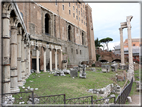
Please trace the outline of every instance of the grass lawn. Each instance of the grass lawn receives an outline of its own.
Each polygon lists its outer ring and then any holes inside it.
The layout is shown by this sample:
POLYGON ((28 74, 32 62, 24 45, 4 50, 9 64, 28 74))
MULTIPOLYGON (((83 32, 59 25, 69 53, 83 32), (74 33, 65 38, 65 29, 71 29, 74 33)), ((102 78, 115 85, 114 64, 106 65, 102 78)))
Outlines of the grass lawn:
MULTIPOLYGON (((100 73, 101 69, 99 69, 95 72, 90 71, 86 71, 86 79, 82 79, 78 77, 74 78, 75 79, 71 78, 69 74, 66 74, 66 76, 54 76, 54 75, 47 72, 46 73, 42 72, 38 74, 36 73, 32 73, 28 79, 26 81, 25 87, 31 86, 29 87, 34 88, 38 88, 38 90, 34 92, 39 96, 53 95, 58 94, 66 94, 66 98, 73 98, 87 96, 93 95, 96 98, 95 94, 93 94, 86 91, 89 89, 96 89, 105 87, 109 84, 110 84, 114 83, 113 78, 114 80, 115 76, 116 73, 111 71, 108 73, 100 73), (29 82, 32 80, 34 82, 29 82)), ((122 87, 124 86, 125 81, 121 82, 118 82, 116 83, 122 87)), ((98 97, 97 99, 99 99, 98 97)))

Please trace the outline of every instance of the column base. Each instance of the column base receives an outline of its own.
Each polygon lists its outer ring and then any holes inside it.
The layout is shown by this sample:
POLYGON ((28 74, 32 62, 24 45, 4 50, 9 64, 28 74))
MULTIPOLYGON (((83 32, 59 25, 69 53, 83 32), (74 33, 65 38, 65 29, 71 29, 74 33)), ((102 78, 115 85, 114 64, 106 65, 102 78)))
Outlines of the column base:
POLYGON ((125 70, 126 69, 126 65, 124 64, 120 64, 120 68, 121 70, 125 70))
POLYGON ((19 87, 15 87, 17 88, 13 88, 9 89, 11 90, 11 94, 12 93, 20 92, 20 91, 19 87))
POLYGON ((133 81, 135 81, 134 74, 134 70, 130 69, 129 69, 127 74, 127 78, 130 82, 133 76, 133 81))
POLYGON ((42 73, 40 72, 35 72, 38 73, 42 73))
POLYGON ((18 81, 18 86, 21 87, 24 85, 22 81, 20 81, 19 83, 18 81))

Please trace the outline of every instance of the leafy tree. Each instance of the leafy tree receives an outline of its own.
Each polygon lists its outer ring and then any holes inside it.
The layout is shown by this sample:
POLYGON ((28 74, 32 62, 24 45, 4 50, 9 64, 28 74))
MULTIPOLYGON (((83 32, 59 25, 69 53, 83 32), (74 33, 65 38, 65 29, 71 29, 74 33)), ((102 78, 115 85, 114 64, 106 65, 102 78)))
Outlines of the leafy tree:
POLYGON ((103 47, 98 39, 98 37, 95 41, 95 46, 96 48, 103 47))
POLYGON ((108 37, 106 38, 104 38, 100 40, 101 43, 105 43, 107 47, 107 50, 109 50, 108 47, 108 43, 111 41, 113 41, 113 39, 108 37))

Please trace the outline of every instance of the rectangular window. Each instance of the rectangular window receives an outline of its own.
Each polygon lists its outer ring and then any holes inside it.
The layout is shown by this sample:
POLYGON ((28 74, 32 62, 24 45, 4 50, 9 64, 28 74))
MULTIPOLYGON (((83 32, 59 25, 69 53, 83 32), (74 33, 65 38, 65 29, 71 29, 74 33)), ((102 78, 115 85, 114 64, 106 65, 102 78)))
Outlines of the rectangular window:
POLYGON ((78 50, 76 48, 76 54, 78 54, 78 50))
POLYGON ((62 7, 64 11, 64 4, 62 7))
POLYGON ((56 4, 57 6, 57 0, 56 1, 55 5, 56 4))
POLYGON ((75 17, 75 13, 73 13, 73 17, 75 17))
POLYGON ((69 2, 69 6, 70 8, 70 4, 69 2))
POLYGON ((71 11, 69 9, 69 14, 71 14, 71 11))
POLYGON ((81 50, 80 49, 80 54, 82 54, 81 50))
POLYGON ((75 7, 73 5, 73 10, 75 10, 75 7))
POLYGON ((77 21, 78 20, 78 16, 76 16, 77 21))
POLYGON ((79 10, 79 14, 80 16, 80 12, 79 10))
POLYGON ((73 48, 71 48, 71 53, 73 53, 73 48))

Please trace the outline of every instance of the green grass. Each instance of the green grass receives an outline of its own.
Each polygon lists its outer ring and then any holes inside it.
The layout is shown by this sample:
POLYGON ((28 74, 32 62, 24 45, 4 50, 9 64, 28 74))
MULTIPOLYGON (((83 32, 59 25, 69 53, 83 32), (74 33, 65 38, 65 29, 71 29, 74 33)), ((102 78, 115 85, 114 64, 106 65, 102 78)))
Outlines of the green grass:
MULTIPOLYGON (((53 74, 49 74, 47 71, 46 73, 42 72, 39 74, 34 73, 30 75, 30 76, 26 81, 25 87, 31 86, 29 87, 33 88, 38 88, 38 90, 34 92, 39 96, 43 96, 59 94, 66 94, 66 98, 73 98, 87 96, 94 95, 92 96, 96 97, 95 94, 93 94, 86 91, 89 89, 96 89, 105 87, 109 84, 113 84, 111 83, 115 82, 111 79, 116 77, 115 76, 116 73, 111 71, 108 73, 100 73, 101 69, 95 72, 90 71, 86 71, 87 75, 85 76, 87 77, 86 79, 82 79, 78 77, 74 78, 74 79, 69 76, 71 75, 67 74, 66 76, 54 76, 53 74), (32 80, 34 82, 29 82, 32 80), (41 77, 38 77, 39 76, 41 77)), ((119 85, 122 87, 124 84, 124 82, 118 82, 118 86, 119 85)))

